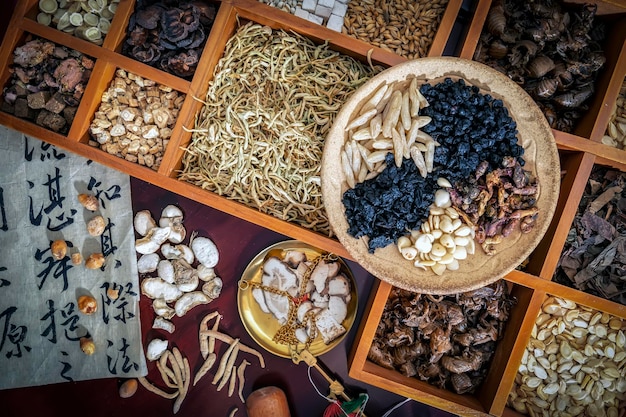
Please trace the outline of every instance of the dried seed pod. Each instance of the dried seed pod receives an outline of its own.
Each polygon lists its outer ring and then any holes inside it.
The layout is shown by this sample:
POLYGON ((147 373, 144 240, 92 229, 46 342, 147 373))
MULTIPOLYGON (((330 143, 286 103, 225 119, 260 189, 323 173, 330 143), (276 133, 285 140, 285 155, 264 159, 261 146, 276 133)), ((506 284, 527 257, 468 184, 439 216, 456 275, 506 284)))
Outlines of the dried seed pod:
POLYGON ((60 260, 64 258, 66 256, 67 250, 67 243, 63 240, 56 240, 52 242, 51 247, 51 251, 52 255, 56 260, 60 260))
POLYGON ((104 264, 105 262, 105 258, 103 254, 99 253, 93 253, 95 254, 91 254, 86 260, 85 263, 85 267, 89 269, 97 269, 101 268, 104 264))
POLYGON ((82 206, 86 208, 87 210, 94 211, 98 210, 99 206, 99 202, 97 198, 93 195, 87 194, 79 194, 78 196, 78 200, 82 206))
POLYGON ((87 295, 83 295, 78 298, 77 302, 78 308, 81 312, 87 315, 91 315, 97 311, 97 302, 95 298, 91 296, 87 295))
POLYGON ((92 355, 94 354, 96 349, 95 344, 91 338, 83 337, 81 337, 79 342, 81 350, 87 355, 92 355))
POLYGON ((87 228, 88 232, 91 236, 101 236, 104 231, 106 226, 106 222, 102 216, 98 215, 90 220, 87 224, 87 228))

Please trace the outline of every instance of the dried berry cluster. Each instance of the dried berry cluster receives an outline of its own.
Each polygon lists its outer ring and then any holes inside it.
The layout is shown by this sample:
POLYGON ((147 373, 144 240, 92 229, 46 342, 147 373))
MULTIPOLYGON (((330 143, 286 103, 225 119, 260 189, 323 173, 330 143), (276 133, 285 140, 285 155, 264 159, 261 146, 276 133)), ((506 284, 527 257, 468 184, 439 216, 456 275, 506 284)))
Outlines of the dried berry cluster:
POLYGON ((423 110, 423 114, 432 118, 431 122, 422 129, 442 145, 435 149, 435 174, 447 178, 453 185, 456 181, 468 178, 473 175, 480 163, 485 160, 489 162, 489 168, 493 169, 498 168, 504 156, 515 156, 523 166, 523 148, 517 144, 517 125, 502 102, 487 94, 481 94, 478 87, 466 85, 463 80, 454 81, 449 78, 435 85, 425 84, 420 89, 430 105, 423 110))
POLYGON ((194 74, 207 37, 216 15, 217 9, 215 5, 195 1, 191 2, 177 2, 165 0, 157 2, 147 0, 138 2, 134 13, 129 20, 128 31, 128 36, 123 46, 122 53, 135 59, 162 70, 184 78, 189 78, 194 74))
POLYGON ((39 125, 56 132, 66 133, 69 129, 91 73, 94 64, 93 60, 76 51, 62 46, 58 46, 51 42, 35 38, 16 48, 13 55, 13 63, 12 74, 8 85, 3 92, 2 110, 18 117, 33 121, 39 125))
POLYGON ((406 376, 420 379, 441 388, 451 389, 460 394, 473 392, 482 382, 487 372, 497 342, 501 337, 511 308, 515 301, 508 293, 504 280, 470 292, 442 297, 418 294, 395 288, 391 292, 384 310, 368 355, 368 359, 383 367, 397 370, 406 376))
POLYGON ((354 188, 347 190, 344 194, 342 199, 349 225, 349 233, 356 238, 369 235, 369 251, 373 253, 376 248, 383 247, 394 242, 408 230, 419 228, 423 220, 428 217, 430 205, 434 199, 434 193, 437 187, 434 175, 423 179, 412 160, 406 159, 398 169, 395 164, 393 152, 386 155, 386 168, 378 175, 372 179, 356 184, 354 188))

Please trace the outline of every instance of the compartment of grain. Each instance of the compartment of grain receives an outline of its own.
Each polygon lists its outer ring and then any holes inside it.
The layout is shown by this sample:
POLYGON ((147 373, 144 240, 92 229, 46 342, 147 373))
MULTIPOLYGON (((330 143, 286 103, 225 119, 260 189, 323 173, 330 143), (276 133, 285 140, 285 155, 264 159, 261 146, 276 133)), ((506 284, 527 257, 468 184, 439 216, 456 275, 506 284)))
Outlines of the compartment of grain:
POLYGON ((28 33, 23 33, 18 41, 8 62, 9 73, 3 88, 1 110, 18 118, 35 124, 50 131, 64 135, 68 133, 73 122, 95 64, 95 59, 78 51, 28 33))
MULTIPOLYGON (((276 29, 250 21, 241 20, 239 24, 233 24, 233 36, 227 41, 224 54, 216 66, 206 94, 200 98, 201 104, 196 115, 195 125, 188 128, 193 133, 182 157, 180 180, 191 183, 283 220, 291 222, 305 228, 330 235, 327 219, 322 205, 319 172, 325 133, 333 123, 334 117, 350 94, 383 67, 374 67, 339 52, 329 45, 317 43, 319 39, 284 30, 279 22, 276 29)), ((324 35, 331 31, 321 28, 314 31, 324 35)))
POLYGON ((625 166, 612 167, 596 164, 591 171, 578 205, 552 279, 556 282, 626 306, 626 287, 624 283, 626 279, 626 181, 625 166))
POLYGON ((533 289, 504 280, 472 292, 431 299, 433 296, 416 294, 397 289, 382 281, 369 303, 349 359, 349 374, 353 378, 414 399, 456 414, 466 416, 482 413, 499 415, 505 404, 502 382, 514 349, 516 338, 523 328, 524 317, 533 297, 533 289), (469 375, 473 380, 472 391, 460 394, 455 392, 451 381, 446 380, 451 376, 461 384, 469 375), (401 364, 397 369, 382 359, 404 358, 417 352, 419 359, 410 364, 401 364), (391 320, 398 329, 383 338, 379 337, 391 320), (487 361, 476 368, 476 351, 481 351, 487 361), (480 315, 484 320, 474 327, 469 322, 480 315), (451 345, 445 345, 445 334, 452 337, 451 345), (414 376, 406 376, 413 367, 419 373, 414 376), (466 320, 466 327, 459 322, 462 313, 466 320), (403 319, 398 316, 410 310, 403 319), (396 356, 390 356, 392 348, 396 356), (428 376, 424 371, 433 371, 428 376), (424 378, 419 377, 420 370, 424 378))
POLYGON ((623 317, 602 311, 562 297, 547 294, 532 330, 508 399, 508 407, 524 415, 540 415, 561 416, 566 412, 572 416, 597 415, 618 416, 626 398, 626 380, 623 375, 626 364, 626 335, 626 323, 623 317))
POLYGON ((407 59, 414 59, 429 56, 441 56, 462 3, 458 0, 417 1, 413 2, 404 0, 393 2, 378 0, 365 2, 349 2, 347 11, 344 18, 343 33, 372 45, 397 54, 407 59))
POLYGON ((102 92, 100 103, 94 114, 88 129, 90 139, 88 143, 110 154, 152 169, 158 170, 164 155, 186 95, 169 86, 161 84, 130 71, 118 68, 106 90, 102 92))
MULTIPOLYGON (((500 70, 519 82, 542 108, 552 127, 560 132, 569 132, 579 136, 599 140, 602 134, 597 127, 606 121, 603 111, 605 97, 610 96, 609 81, 616 71, 623 71, 623 63, 617 62, 626 33, 623 23, 626 13, 605 14, 600 2, 597 9, 592 5, 571 5, 556 1, 549 6, 544 2, 529 4, 516 3, 510 0, 484 1, 479 2, 460 57, 477 60, 500 70)), ((556 134, 558 140, 562 137, 556 134)))

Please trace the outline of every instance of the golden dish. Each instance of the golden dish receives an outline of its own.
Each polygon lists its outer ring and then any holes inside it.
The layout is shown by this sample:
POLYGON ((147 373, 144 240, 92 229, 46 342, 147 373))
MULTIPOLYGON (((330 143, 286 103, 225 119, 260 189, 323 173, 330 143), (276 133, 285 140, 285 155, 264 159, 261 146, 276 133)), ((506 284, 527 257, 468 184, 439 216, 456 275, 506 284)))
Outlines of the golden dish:
MULTIPOLYGON (((246 283, 255 282, 260 283, 263 272, 263 265, 266 259, 273 256, 282 259, 287 251, 296 250, 305 253, 308 261, 328 253, 299 241, 291 240, 277 243, 268 247, 255 256, 243 272, 237 295, 237 299, 239 314, 246 330, 259 345, 269 352, 280 357, 291 358, 291 347, 274 341, 274 337, 281 326, 277 319, 270 313, 264 313, 252 295, 251 286, 246 283)), ((351 285, 350 300, 347 306, 347 315, 345 320, 341 323, 346 330, 343 334, 326 345, 319 335, 313 340, 308 349, 313 356, 319 356, 329 351, 341 342, 349 331, 355 319, 357 311, 357 290, 353 275, 344 261, 339 257, 340 269, 349 280, 351 285)), ((299 351, 304 348, 305 344, 300 344, 295 348, 299 351)))
POLYGON ((414 60, 394 66, 378 74, 356 91, 343 106, 327 136, 323 156, 321 174, 323 199, 332 229, 340 241, 357 262, 375 276, 397 287, 416 292, 435 294, 448 294, 469 291, 489 284, 501 278, 516 267, 529 256, 545 234, 555 211, 560 187, 560 167, 557 149, 553 134, 543 114, 531 97, 520 87, 504 75, 485 65, 469 60, 447 57, 414 60), (355 239, 348 232, 348 225, 342 200, 343 194, 348 188, 342 168, 341 151, 347 136, 346 127, 367 100, 384 84, 407 80, 416 77, 419 83, 443 81, 446 77, 464 80, 466 84, 476 86, 485 94, 491 94, 494 98, 502 100, 518 127, 518 142, 524 149, 525 169, 531 171, 538 180, 540 189, 536 205, 540 212, 534 228, 530 233, 522 234, 518 229, 497 246, 497 254, 490 256, 485 254, 478 245, 475 254, 460 262, 460 268, 455 271, 445 271, 442 276, 415 267, 412 262, 404 259, 394 244, 376 250, 373 254, 369 252, 366 238, 355 239))

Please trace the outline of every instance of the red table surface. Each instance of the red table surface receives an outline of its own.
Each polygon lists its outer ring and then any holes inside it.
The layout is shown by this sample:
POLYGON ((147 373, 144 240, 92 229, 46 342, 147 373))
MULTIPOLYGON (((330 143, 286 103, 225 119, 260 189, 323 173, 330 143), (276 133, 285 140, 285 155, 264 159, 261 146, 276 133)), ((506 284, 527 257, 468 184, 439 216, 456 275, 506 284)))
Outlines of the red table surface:
MULTIPOLYGON (((266 363, 264 370, 251 358, 247 358, 254 364, 246 368, 245 398, 255 389, 270 385, 278 386, 285 391, 290 407, 292 417, 306 417, 321 416, 329 403, 317 393, 309 381, 307 364, 294 364, 291 360, 275 356, 265 351, 252 340, 243 326, 237 308, 237 283, 249 262, 266 247, 289 238, 136 179, 131 179, 133 212, 149 209, 157 219, 165 205, 175 204, 183 210, 186 229, 211 238, 220 250, 220 260, 215 269, 225 284, 219 298, 211 303, 195 307, 183 317, 171 319, 177 327, 173 335, 151 329, 154 313, 149 299, 142 295, 140 299, 141 329, 144 348, 155 335, 170 340, 170 347, 177 346, 188 359, 193 375, 202 364, 203 360, 199 350, 198 334, 199 322, 209 312, 218 311, 223 317, 219 329, 233 337, 240 337, 241 342, 262 352, 266 363)), ((122 399, 118 394, 119 377, 105 379, 5 390, 0 391, 0 416, 77 416, 88 417, 111 416, 162 416, 173 415, 173 400, 164 399, 140 387, 132 398, 122 399)), ((355 340, 355 335, 369 295, 376 279, 354 262, 347 261, 356 281, 359 301, 357 317, 351 330, 342 342, 329 352, 318 358, 322 365, 343 383, 350 394, 365 392, 370 396, 365 410, 368 416, 379 416, 405 398, 348 378, 347 355, 355 340)), ((226 388, 218 392, 211 381, 217 368, 216 364, 195 386, 191 386, 177 416, 227 416, 236 407, 240 408, 236 416, 246 416, 245 405, 240 402, 236 393, 229 399, 226 388)), ((411 400, 393 412, 390 416, 449 416, 450 414, 411 400)), ((322 393, 328 394, 328 384, 315 369, 311 369, 312 379, 322 393)), ((148 378, 159 385, 160 377, 154 363, 148 362, 148 378)))

